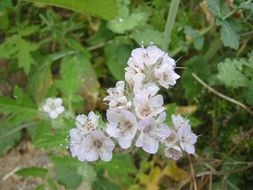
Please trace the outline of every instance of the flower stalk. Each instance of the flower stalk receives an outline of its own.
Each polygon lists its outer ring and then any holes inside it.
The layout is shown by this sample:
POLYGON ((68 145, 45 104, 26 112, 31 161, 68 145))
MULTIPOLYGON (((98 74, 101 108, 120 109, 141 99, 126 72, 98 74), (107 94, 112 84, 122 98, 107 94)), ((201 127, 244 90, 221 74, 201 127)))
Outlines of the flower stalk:
POLYGON ((163 37, 163 42, 162 49, 165 51, 169 50, 168 49, 171 38, 171 34, 175 20, 177 13, 180 1, 181 0, 172 0, 170 6, 170 8, 168 14, 166 23, 163 37))

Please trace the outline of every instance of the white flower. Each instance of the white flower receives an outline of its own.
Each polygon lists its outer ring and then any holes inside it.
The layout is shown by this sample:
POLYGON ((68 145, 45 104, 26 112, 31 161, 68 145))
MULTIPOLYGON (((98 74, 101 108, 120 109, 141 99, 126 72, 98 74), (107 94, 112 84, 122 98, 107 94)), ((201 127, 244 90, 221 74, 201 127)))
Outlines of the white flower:
POLYGON ((167 89, 171 86, 175 85, 176 84, 176 80, 180 78, 180 76, 174 72, 174 68, 173 68, 169 65, 166 63, 164 64, 163 64, 159 67, 154 69, 154 78, 158 80, 158 83, 162 86, 167 89))
POLYGON ((72 157, 76 157, 79 159, 77 160, 84 161, 85 159, 85 148, 84 144, 85 138, 84 134, 78 129, 71 129, 70 132, 70 139, 71 137, 70 146, 70 150, 72 157))
POLYGON ((163 140, 163 142, 168 148, 172 147, 177 143, 178 139, 178 135, 176 131, 172 129, 169 129, 169 133, 167 138, 163 140))
POLYGON ((106 96, 104 99, 104 101, 110 101, 114 99, 115 98, 124 96, 125 81, 124 83, 124 81, 119 81, 116 83, 116 87, 112 88, 109 88, 107 91, 107 92, 109 95, 110 96, 106 96))
POLYGON ((139 128, 141 131, 141 132, 137 140, 135 145, 138 147, 142 147, 142 149, 146 152, 151 154, 155 154, 158 150, 159 145, 159 141, 161 141, 167 138, 169 134, 169 127, 165 124, 161 123, 165 120, 166 114, 163 112, 158 118, 156 121, 154 118, 150 117, 140 121, 139 124, 139 128))
POLYGON ((102 131, 96 130, 94 130, 86 136, 85 145, 85 159, 88 161, 95 161, 99 159, 99 157, 104 161, 110 161, 112 158, 112 152, 115 146, 113 142, 110 138, 105 136, 105 135, 102 131))
POLYGON ((181 126, 178 130, 178 135, 180 143, 181 148, 185 151, 190 154, 194 154, 195 153, 195 149, 194 145, 197 141, 197 135, 192 132, 191 127, 188 123, 183 126, 181 126))
POLYGON ((174 128, 177 130, 181 127, 186 125, 189 124, 189 120, 184 118, 180 115, 172 115, 171 118, 172 116, 172 120, 174 128))
POLYGON ((56 119, 57 118, 59 114, 63 113, 65 109, 64 108, 62 105, 62 99, 60 98, 48 98, 46 101, 46 102, 42 109, 50 115, 48 116, 52 119, 56 119))
POLYGON ((131 107, 132 105, 131 101, 128 101, 127 98, 124 93, 125 91, 125 82, 123 81, 118 81, 115 88, 109 88, 107 91, 109 95, 110 96, 105 97, 104 100, 105 101, 109 101, 109 108, 112 109, 127 109, 131 107))
POLYGON ((93 130, 95 130, 98 125, 99 119, 99 118, 95 113, 91 111, 90 113, 89 111, 88 118, 86 115, 82 114, 83 115, 79 115, 76 117, 76 121, 75 123, 78 129, 82 131, 84 134, 88 134, 89 133, 93 130))
POLYGON ((126 81, 130 86, 131 87, 135 89, 135 88, 139 88, 141 87, 143 82, 145 78, 145 74, 142 73, 135 70, 135 68, 130 67, 126 67, 125 70, 125 79, 126 81))
POLYGON ((180 147, 176 146, 174 146, 170 148, 166 148, 164 152, 166 157, 170 158, 174 160, 177 160, 182 157, 182 149, 181 151, 180 147))
POLYGON ((121 147, 124 149, 126 149, 130 147, 133 139, 135 137, 137 130, 137 126, 138 124, 135 116, 130 112, 126 110, 122 110, 118 111, 108 110, 106 116, 107 114, 107 119, 109 123, 107 124, 107 128, 106 130, 108 134, 116 139, 121 147))
MULTIPOLYGON (((163 97, 160 95, 152 96, 150 96, 154 94, 147 94, 147 91, 138 91, 140 92, 136 93, 134 99, 133 98, 133 103, 135 107, 135 111, 137 116, 139 119, 143 119, 148 117, 155 116, 164 111, 164 108, 162 107, 163 103, 163 97)), ((155 92, 154 90, 153 92, 155 92)))
POLYGON ((146 48, 137 48, 132 51, 131 56, 132 56, 129 60, 128 65, 133 66, 133 65, 137 67, 141 70, 144 70, 145 67, 149 68, 153 65, 155 64, 164 56, 165 52, 164 52, 160 49, 153 45, 151 45, 146 48))

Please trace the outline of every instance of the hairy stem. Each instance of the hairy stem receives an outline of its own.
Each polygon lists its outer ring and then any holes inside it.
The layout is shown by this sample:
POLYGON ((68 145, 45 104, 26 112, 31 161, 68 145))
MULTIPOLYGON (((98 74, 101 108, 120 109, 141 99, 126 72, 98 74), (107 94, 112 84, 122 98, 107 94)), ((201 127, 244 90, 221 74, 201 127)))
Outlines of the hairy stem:
POLYGON ((170 9, 169 10, 167 19, 164 32, 163 41, 162 49, 165 51, 169 50, 168 49, 171 37, 171 34, 172 30, 175 20, 179 5, 180 1, 181 0, 172 0, 170 5, 170 9))

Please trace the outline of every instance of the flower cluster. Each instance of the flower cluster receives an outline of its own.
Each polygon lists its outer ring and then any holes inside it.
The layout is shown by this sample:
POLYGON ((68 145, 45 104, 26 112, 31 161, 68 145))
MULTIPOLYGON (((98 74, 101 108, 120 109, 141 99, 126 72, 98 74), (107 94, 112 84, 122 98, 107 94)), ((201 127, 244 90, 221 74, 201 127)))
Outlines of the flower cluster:
POLYGON ((94 161, 98 160, 99 156, 103 161, 110 161, 112 157, 112 152, 115 146, 112 140, 108 137, 100 130, 97 129, 98 123, 98 116, 93 112, 89 112, 88 116, 84 115, 77 115, 75 124, 77 128, 71 129, 70 134, 71 141, 70 144, 70 150, 73 157, 77 157, 80 161, 88 160, 86 161, 94 161))
POLYGON ((98 117, 91 111, 88 116, 82 115, 77 116, 76 121, 77 128, 70 131, 71 141, 70 149, 72 156, 77 156, 79 160, 83 160, 92 161, 96 160, 100 157, 103 161, 109 161, 112 157, 112 151, 114 148, 114 144, 110 137, 114 138, 122 149, 127 149, 134 145, 141 148, 146 152, 152 154, 157 153, 160 143, 164 144, 166 157, 176 160, 182 156, 182 150, 193 155, 195 152, 194 145, 197 141, 197 137, 191 130, 189 120, 185 119, 179 115, 172 115, 173 127, 169 127, 165 122, 166 116, 165 109, 163 106, 163 98, 159 93, 160 87, 169 88, 176 84, 176 80, 181 77, 175 73, 175 61, 171 58, 164 51, 152 45, 146 48, 141 47, 133 50, 127 64, 129 65, 125 68, 125 81, 117 81, 116 87, 107 89, 108 96, 103 99, 110 105, 106 114, 107 120, 105 132, 97 129, 98 117))

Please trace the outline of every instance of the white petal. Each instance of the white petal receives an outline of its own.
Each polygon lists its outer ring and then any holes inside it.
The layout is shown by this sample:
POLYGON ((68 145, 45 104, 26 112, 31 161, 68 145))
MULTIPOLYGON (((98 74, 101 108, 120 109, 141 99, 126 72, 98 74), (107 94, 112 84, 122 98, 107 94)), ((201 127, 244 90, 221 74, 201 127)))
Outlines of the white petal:
POLYGON ((119 137, 119 133, 117 129, 117 124, 113 123, 115 124, 107 124, 106 132, 112 137, 116 138, 119 137))
POLYGON ((155 107, 159 107, 163 105, 163 97, 161 95, 157 95, 151 98, 150 99, 150 103, 155 107))
POLYGON ((87 149, 85 152, 85 159, 88 161, 94 161, 98 160, 99 156, 97 150, 94 148, 90 148, 92 149, 87 149))
POLYGON ((50 111, 49 113, 49 117, 52 119, 56 119, 58 117, 58 113, 55 111, 50 111))
POLYGON ((51 110, 51 109, 47 104, 43 106, 43 111, 48 112, 52 111, 51 110))
POLYGON ((54 98, 54 103, 56 107, 61 106, 62 102, 62 99, 60 98, 56 98, 55 100, 54 98))
POLYGON ((130 148, 131 147, 132 139, 133 138, 117 138, 118 142, 121 147, 121 148, 126 149, 130 148))
POLYGON ((114 149, 115 145, 111 139, 107 137, 106 137, 103 142, 103 144, 104 148, 108 151, 112 151, 114 149))
POLYGON ((136 143, 134 144, 138 147, 142 147, 143 145, 143 143, 144 139, 143 141, 144 135, 142 131, 141 133, 137 139, 136 143))
POLYGON ((56 108, 55 111, 59 114, 63 113, 65 109, 63 106, 60 106, 56 108))
POLYGON ((98 119, 99 120, 97 115, 92 111, 90 112, 89 112, 88 116, 89 120, 91 120, 95 128, 96 126, 97 128, 98 123, 98 119))
POLYGON ((118 113, 115 111, 111 110, 107 110, 106 116, 108 121, 110 122, 108 123, 117 123, 118 121, 118 113))
POLYGON ((159 141, 156 138, 148 136, 149 135, 145 135, 143 139, 144 139, 143 145, 142 148, 145 152, 152 154, 155 154, 158 150, 159 145, 159 141))
POLYGON ((180 145, 182 149, 188 153, 189 154, 195 154, 195 149, 194 145, 186 143, 181 143, 180 145))
POLYGON ((102 160, 107 162, 111 160, 112 158, 112 152, 111 151, 101 150, 99 152, 99 156, 101 159, 102 160))

